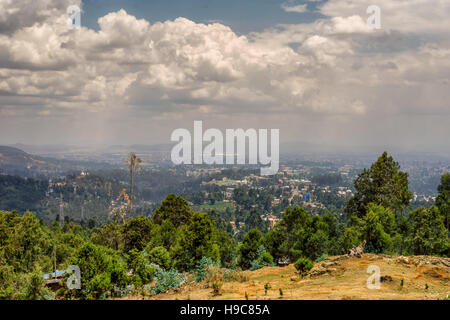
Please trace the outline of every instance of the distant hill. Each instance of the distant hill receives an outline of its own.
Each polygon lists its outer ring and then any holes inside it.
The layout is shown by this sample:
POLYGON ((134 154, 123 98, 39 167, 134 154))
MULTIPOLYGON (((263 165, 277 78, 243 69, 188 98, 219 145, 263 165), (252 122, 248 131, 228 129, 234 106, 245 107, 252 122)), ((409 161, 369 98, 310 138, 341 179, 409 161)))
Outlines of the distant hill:
POLYGON ((117 180, 105 178, 90 173, 88 174, 69 174, 59 178, 43 179, 26 178, 22 177, 3 174, 0 175, 0 210, 10 211, 15 210, 22 213, 29 210, 36 214, 37 218, 42 218, 45 222, 54 221, 60 211, 60 206, 63 202, 64 216, 73 219, 79 219, 83 216, 84 218, 105 217, 110 210, 111 202, 116 199, 120 191, 127 186, 117 180))
POLYGON ((35 211, 39 209, 46 195, 46 191, 48 190, 48 182, 44 180, 37 180, 30 178, 27 179, 16 176, 0 175, 0 210, 16 210, 20 212, 25 212, 26 210, 35 211))
POLYGON ((34 155, 27 153, 20 149, 8 146, 0 146, 0 174, 16 175, 26 177, 36 177, 51 176, 76 170, 95 169, 112 168, 113 166, 108 164, 78 161, 62 160, 34 155))
POLYGON ((0 146, 0 170, 8 172, 9 171, 16 171, 29 170, 35 168, 51 167, 53 164, 47 162, 43 160, 39 157, 35 157, 19 149, 11 147, 5 146, 0 146))

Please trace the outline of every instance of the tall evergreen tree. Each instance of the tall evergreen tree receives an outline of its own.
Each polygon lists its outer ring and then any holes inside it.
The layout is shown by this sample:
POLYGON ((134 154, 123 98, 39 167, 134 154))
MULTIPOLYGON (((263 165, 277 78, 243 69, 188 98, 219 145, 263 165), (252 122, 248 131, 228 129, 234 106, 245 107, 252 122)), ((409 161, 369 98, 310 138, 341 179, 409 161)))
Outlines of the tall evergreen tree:
POLYGON ((407 208, 412 197, 412 193, 408 188, 408 173, 399 171, 400 165, 390 156, 385 152, 372 164, 370 169, 364 169, 357 177, 354 182, 354 187, 356 192, 349 200, 345 209, 348 217, 356 216, 360 218, 364 217, 367 211, 367 207, 369 203, 375 203, 393 211, 396 214, 400 213, 407 208))
POLYGON ((153 219, 154 223, 161 224, 163 220, 169 219, 175 227, 179 227, 183 224, 189 223, 192 215, 192 211, 190 207, 188 202, 180 196, 176 196, 175 194, 169 194, 166 199, 162 201, 161 205, 155 212, 153 219))

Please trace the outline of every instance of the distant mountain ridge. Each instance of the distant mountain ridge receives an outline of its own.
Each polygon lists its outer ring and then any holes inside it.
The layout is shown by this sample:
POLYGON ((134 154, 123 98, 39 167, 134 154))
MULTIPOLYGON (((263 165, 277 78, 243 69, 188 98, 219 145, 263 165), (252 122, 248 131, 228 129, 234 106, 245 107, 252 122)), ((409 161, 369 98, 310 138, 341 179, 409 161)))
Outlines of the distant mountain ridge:
POLYGON ((46 163, 39 157, 34 157, 27 153, 22 150, 12 147, 4 146, 0 146, 0 167, 10 166, 13 167, 22 167, 29 168, 35 165, 42 165, 46 163))
POLYGON ((5 174, 22 176, 27 177, 32 177, 53 175, 70 171, 77 170, 92 169, 107 168, 112 167, 111 165, 102 163, 96 163, 79 161, 63 160, 38 156, 27 153, 20 149, 8 146, 0 146, 0 173, 5 174))

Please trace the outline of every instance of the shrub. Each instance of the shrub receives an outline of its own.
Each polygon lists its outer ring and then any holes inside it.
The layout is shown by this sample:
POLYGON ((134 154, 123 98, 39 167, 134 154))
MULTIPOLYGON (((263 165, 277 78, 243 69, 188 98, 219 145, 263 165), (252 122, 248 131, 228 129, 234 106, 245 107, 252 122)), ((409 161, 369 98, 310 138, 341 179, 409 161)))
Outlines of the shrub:
POLYGON ((170 289, 176 289, 180 287, 186 280, 184 275, 175 270, 166 271, 160 268, 155 272, 156 283, 151 289, 151 293, 155 295, 166 291, 170 289))
MULTIPOLYGON (((121 287, 114 286, 113 291, 113 296, 116 297, 124 297, 132 295, 135 291, 135 286, 133 285, 129 285, 123 288, 121 287)), ((142 287, 145 288, 145 286, 142 287)))
POLYGON ((52 295, 50 290, 49 289, 42 286, 43 282, 43 279, 40 273, 36 272, 33 272, 33 273, 29 275, 27 280, 26 282, 24 299, 31 300, 37 300, 48 299, 52 298, 52 295))
POLYGON ((24 293, 22 289, 26 284, 26 278, 23 274, 14 272, 13 266, 2 264, 0 264, 0 300, 4 300, 23 299, 24 293))
POLYGON ((301 257, 294 263, 294 266, 301 274, 306 273, 313 268, 314 264, 307 258, 301 257))
POLYGON ((140 287, 151 281, 156 270, 154 266, 148 264, 147 260, 145 257, 144 253, 140 252, 135 249, 131 249, 126 256, 127 262, 129 267, 132 268, 133 272, 131 279, 132 282, 135 286, 140 287))
POLYGON ((88 243, 79 249, 75 257, 71 261, 73 265, 79 266, 81 273, 81 290, 66 290, 65 295, 72 296, 73 294, 76 298, 85 299, 97 299, 109 296, 114 288, 124 288, 129 283, 129 279, 127 275, 125 263, 114 250, 88 243))
POLYGON ((318 258, 317 258, 316 262, 318 263, 323 261, 327 259, 328 258, 328 254, 325 253, 323 254, 318 258))
POLYGON ((147 256, 149 261, 167 270, 171 269, 172 263, 172 261, 169 253, 165 248, 161 246, 157 246, 148 251, 147 256))
POLYGON ((203 256, 200 261, 198 261, 194 270, 193 271, 194 278, 196 282, 199 282, 204 280, 208 275, 211 271, 211 267, 218 267, 218 264, 216 263, 210 258, 203 256))
POLYGON ((213 291, 213 295, 216 296, 217 296, 221 294, 221 290, 223 283, 219 282, 213 282, 212 285, 213 291))
POLYGON ((261 268, 265 266, 273 266, 274 264, 272 255, 268 252, 266 251, 265 246, 261 245, 258 247, 257 254, 257 258, 251 262, 251 265, 250 270, 256 270, 261 268))
POLYGON ((265 283, 264 287, 265 293, 266 296, 267 294, 267 293, 270 288, 270 284, 269 283, 265 283))

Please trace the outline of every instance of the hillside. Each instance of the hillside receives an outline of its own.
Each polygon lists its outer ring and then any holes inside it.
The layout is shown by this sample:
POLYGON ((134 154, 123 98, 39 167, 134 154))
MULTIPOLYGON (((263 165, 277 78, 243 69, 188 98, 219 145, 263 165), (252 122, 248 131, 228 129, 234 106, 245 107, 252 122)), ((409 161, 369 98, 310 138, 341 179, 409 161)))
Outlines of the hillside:
POLYGON ((0 210, 16 210, 20 212, 23 212, 27 210, 36 211, 40 206, 45 198, 48 187, 48 181, 37 180, 30 178, 26 179, 18 176, 0 175, 0 210))
POLYGON ((15 175, 26 177, 33 177, 52 176, 71 171, 75 171, 87 169, 92 169, 111 168, 115 166, 102 163, 98 163, 81 161, 62 160, 34 155, 27 153, 17 148, 6 146, 0 146, 0 173, 4 174, 15 175))
POLYGON ((5 167, 30 168, 34 166, 45 165, 47 162, 40 160, 21 150, 16 148, 5 146, 0 146, 0 165, 3 169, 5 167))
POLYGON ((441 299, 450 294, 450 259, 427 256, 395 257, 385 255, 365 254, 360 258, 345 256, 331 257, 315 265, 310 274, 302 279, 297 274, 295 268, 291 265, 284 267, 267 267, 254 271, 245 271, 244 274, 249 278, 242 282, 236 281, 224 282, 221 291, 221 295, 216 296, 212 294, 213 289, 204 282, 199 283, 191 282, 182 287, 179 291, 160 294, 151 298, 165 300, 178 299, 182 300, 187 299, 197 300, 210 299, 228 300, 233 299, 244 299, 247 292, 249 300, 280 299, 308 300, 313 299, 334 299, 338 300, 361 299, 381 300, 386 299, 410 299, 414 300, 433 299, 441 299), (376 265, 380 267, 381 273, 381 289, 368 289, 366 285, 367 280, 370 275, 366 272, 368 265, 376 265), (264 287, 267 282, 270 286, 266 296, 264 287), (279 289, 284 292, 281 298, 279 289), (404 284, 401 286, 402 278, 404 284))

